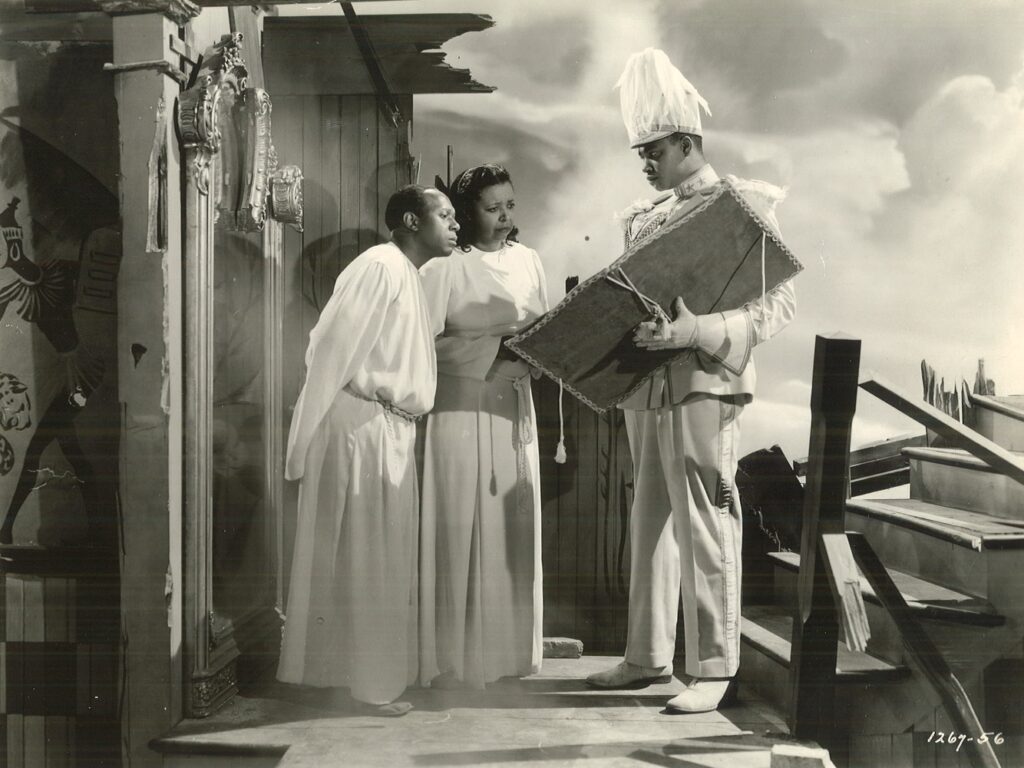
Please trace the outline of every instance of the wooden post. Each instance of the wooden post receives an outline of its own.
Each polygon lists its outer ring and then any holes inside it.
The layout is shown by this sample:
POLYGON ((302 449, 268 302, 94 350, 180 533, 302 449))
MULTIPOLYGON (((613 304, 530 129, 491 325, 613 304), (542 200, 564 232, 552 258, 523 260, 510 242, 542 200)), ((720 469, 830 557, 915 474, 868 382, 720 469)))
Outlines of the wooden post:
MULTIPOLYGON (((182 716, 181 682, 182 600, 183 367, 182 294, 180 160, 172 117, 180 84, 165 71, 123 70, 113 76, 117 96, 120 157, 120 191, 124 254, 118 278, 118 387, 123 410, 119 491, 123 522, 122 595, 122 631, 125 639, 122 712, 124 763, 134 766, 160 765, 160 758, 148 748, 148 741, 174 725, 182 716), (150 160, 156 131, 167 147, 166 249, 163 254, 147 253, 150 160), (147 352, 134 360, 130 349, 137 345, 147 352)), ((158 59, 172 64, 180 60, 168 42, 177 35, 177 24, 159 13, 116 16, 113 20, 113 60, 116 65, 158 59)))
POLYGON ((844 511, 848 487, 848 469, 851 424, 856 404, 861 341, 838 334, 816 338, 811 399, 811 424, 803 518, 799 591, 799 612, 793 625, 791 664, 791 701, 790 726, 792 734, 798 738, 813 738, 830 747, 835 743, 834 701, 838 634, 838 617, 822 545, 822 534, 844 534, 844 511))

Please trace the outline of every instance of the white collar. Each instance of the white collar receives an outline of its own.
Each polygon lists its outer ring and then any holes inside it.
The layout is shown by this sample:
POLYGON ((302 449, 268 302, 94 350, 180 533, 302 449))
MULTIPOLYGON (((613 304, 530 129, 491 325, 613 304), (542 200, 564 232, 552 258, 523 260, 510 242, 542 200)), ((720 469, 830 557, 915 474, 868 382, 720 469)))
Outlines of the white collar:
POLYGON ((720 177, 710 164, 706 163, 682 182, 671 190, 664 192, 656 198, 651 201, 652 205, 658 206, 670 200, 675 201, 688 199, 698 192, 702 192, 712 187, 720 181, 720 177))
POLYGON ((695 193, 700 192, 718 183, 720 177, 710 164, 706 164, 692 174, 680 184, 673 189, 674 194, 680 199, 685 199, 693 196, 695 193))

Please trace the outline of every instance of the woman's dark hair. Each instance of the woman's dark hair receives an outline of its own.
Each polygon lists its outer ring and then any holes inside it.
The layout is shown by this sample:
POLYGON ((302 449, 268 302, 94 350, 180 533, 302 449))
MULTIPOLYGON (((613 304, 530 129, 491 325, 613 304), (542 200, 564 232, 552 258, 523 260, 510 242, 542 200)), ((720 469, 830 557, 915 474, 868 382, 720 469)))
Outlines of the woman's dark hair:
MULTIPOLYGON (((455 211, 456 219, 460 227, 457 235, 459 248, 467 252, 477 237, 477 228, 474 216, 474 204, 480 197, 485 188, 506 183, 512 184, 510 174, 503 166, 496 164, 484 164, 461 171, 453 181, 449 191, 449 196, 455 211)), ((506 237, 506 242, 518 242, 518 228, 513 228, 506 237)))
POLYGON ((426 195, 428 188, 419 185, 411 184, 402 187, 392 194, 387 204, 385 212, 385 224, 389 231, 397 229, 403 225, 403 217, 405 213, 411 212, 418 216, 422 217, 427 210, 428 202, 426 195))

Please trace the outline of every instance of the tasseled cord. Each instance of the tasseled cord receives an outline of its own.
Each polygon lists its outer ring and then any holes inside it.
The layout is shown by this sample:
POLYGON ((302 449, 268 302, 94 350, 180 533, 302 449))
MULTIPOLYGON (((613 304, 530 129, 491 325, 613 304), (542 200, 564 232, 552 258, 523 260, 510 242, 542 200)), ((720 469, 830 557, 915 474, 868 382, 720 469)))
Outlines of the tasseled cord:
POLYGON ((567 458, 564 440, 565 439, 564 430, 563 394, 564 390, 563 381, 559 378, 559 439, 555 455, 555 462, 559 464, 565 464, 567 458))
POLYGON ((766 235, 762 230, 761 245, 761 269, 762 297, 760 312, 760 316, 762 327, 764 323, 764 319, 766 295, 766 235))

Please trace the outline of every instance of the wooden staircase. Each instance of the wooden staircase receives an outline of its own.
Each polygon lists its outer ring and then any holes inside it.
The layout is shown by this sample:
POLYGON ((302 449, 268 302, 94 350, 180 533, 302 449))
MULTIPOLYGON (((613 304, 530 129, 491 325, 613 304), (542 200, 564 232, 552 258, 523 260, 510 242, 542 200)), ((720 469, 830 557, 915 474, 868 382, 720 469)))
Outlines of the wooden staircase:
MULTIPOLYGON (((975 397, 977 435, 964 437, 966 430, 904 401, 894 390, 874 380, 860 386, 940 432, 957 448, 904 447, 901 452, 909 466, 910 498, 850 499, 845 503, 845 530, 861 534, 897 587, 911 613, 962 687, 1002 766, 1024 765, 1024 718, 1020 713, 1024 688, 1024 398, 975 397)), ((843 738, 829 746, 838 766, 900 766, 993 765, 982 756, 946 741, 959 734, 934 683, 915 661, 897 624, 861 573, 860 589, 871 635, 863 652, 849 649, 840 636, 835 679, 835 720, 843 738)), ((780 552, 769 555, 773 568, 772 604, 744 607, 740 682, 776 705, 793 720, 792 622, 799 613, 800 553, 780 552)), ((965 739, 983 735, 967 733, 965 739)))

